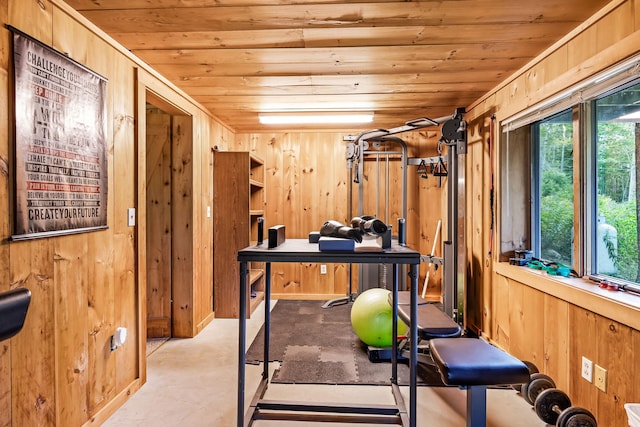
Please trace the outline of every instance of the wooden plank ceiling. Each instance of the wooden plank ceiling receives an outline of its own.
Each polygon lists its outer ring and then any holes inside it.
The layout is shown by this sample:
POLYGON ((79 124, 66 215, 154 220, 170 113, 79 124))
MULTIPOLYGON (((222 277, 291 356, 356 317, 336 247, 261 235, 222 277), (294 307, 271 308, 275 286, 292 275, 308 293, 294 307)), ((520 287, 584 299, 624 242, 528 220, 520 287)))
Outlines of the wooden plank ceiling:
POLYGON ((206 107, 217 117, 237 131, 261 129, 257 118, 258 112, 360 109, 375 112, 375 121, 363 128, 387 128, 400 126, 407 120, 422 117, 439 117, 452 114, 456 107, 469 105, 607 4, 610 0, 445 0, 439 1, 325 0, 66 0, 71 6, 206 107))

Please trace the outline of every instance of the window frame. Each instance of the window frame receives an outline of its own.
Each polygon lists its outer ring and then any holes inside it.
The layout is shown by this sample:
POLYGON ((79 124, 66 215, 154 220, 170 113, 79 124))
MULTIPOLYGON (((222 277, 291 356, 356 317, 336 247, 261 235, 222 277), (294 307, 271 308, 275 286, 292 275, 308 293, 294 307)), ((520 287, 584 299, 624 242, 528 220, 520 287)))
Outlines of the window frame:
MULTIPOLYGON (((541 184, 542 178, 540 152, 540 139, 539 124, 547 120, 566 113, 571 113, 572 129, 572 147, 573 153, 580 153, 580 132, 579 127, 580 109, 576 106, 572 106, 558 111, 546 117, 530 124, 530 134, 531 164, 530 168, 531 178, 531 248, 534 254, 540 254, 542 249, 542 235, 540 202, 542 189, 541 184)), ((573 173, 572 179, 573 193, 573 239, 571 243, 571 257, 574 261, 570 267, 576 269, 581 269, 580 240, 574 237, 580 235, 580 224, 578 220, 581 210, 580 178, 581 174, 575 172, 578 166, 574 155, 572 153, 573 173)))
MULTIPOLYGON (((508 145, 510 132, 521 131, 525 126, 529 126, 530 162, 529 166, 530 216, 529 232, 531 241, 529 249, 540 254, 540 183, 539 135, 534 134, 535 124, 550 118, 567 110, 571 110, 573 118, 573 183, 574 189, 573 202, 574 220, 572 249, 573 261, 572 268, 581 276, 588 276, 597 280, 611 277, 596 273, 597 264, 595 244, 597 240, 597 162, 595 102, 611 93, 621 91, 630 86, 640 84, 640 55, 637 55, 563 91, 556 95, 502 121, 500 125, 502 137, 499 143, 508 145)), ((509 193, 500 197, 500 213, 506 208, 502 204, 506 199, 508 211, 509 193)), ((509 258, 500 248, 499 260, 503 261, 509 258)), ((616 281, 624 282, 624 279, 610 278, 616 281)), ((499 233, 502 237, 503 231, 502 227, 499 233)), ((639 285, 635 282, 626 282, 639 285)))
MULTIPOLYGON (((540 137, 539 126, 535 125, 545 120, 546 118, 529 124, 530 144, 530 160, 531 158, 530 172, 531 176, 530 181, 530 201, 531 209, 530 218, 531 222, 530 226, 531 234, 531 249, 534 254, 540 254, 542 249, 541 246, 541 233, 542 229, 540 220, 541 216, 540 200, 541 196, 541 180, 542 180, 540 168, 541 163, 540 158, 540 137)), ((555 113, 547 117, 549 118, 560 113, 555 113)))
MULTIPOLYGON (((632 78, 615 79, 607 85, 601 85, 599 92, 594 91, 582 104, 585 111, 584 119, 585 129, 585 135, 584 139, 586 146, 585 153, 587 157, 584 162, 585 174, 584 180, 587 190, 587 201, 585 211, 583 215, 584 223, 590 225, 585 241, 583 253, 585 263, 584 274, 595 280, 604 280, 623 285, 629 285, 640 292, 640 282, 636 282, 598 272, 597 261, 597 239, 598 225, 597 221, 599 213, 598 208, 598 137, 598 124, 596 102, 610 95, 618 93, 634 86, 640 86, 640 75, 636 75, 632 78)), ((640 159, 635 159, 637 164, 640 159)), ((640 223, 635 225, 640 228, 640 223)), ((640 247, 638 255, 640 259, 640 247)), ((640 197, 639 193, 635 197, 640 197)))

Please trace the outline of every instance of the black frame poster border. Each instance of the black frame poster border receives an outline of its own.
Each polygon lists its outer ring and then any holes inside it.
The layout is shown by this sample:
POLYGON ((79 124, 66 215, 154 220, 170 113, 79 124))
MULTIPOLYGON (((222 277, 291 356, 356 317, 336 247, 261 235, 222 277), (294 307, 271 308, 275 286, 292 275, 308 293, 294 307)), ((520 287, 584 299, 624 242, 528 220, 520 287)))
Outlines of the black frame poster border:
POLYGON ((106 89, 107 79, 83 65, 17 29, 7 25, 12 34, 14 152, 13 157, 13 217, 11 239, 15 241, 81 233, 107 229, 108 179, 108 162, 106 144, 106 89))

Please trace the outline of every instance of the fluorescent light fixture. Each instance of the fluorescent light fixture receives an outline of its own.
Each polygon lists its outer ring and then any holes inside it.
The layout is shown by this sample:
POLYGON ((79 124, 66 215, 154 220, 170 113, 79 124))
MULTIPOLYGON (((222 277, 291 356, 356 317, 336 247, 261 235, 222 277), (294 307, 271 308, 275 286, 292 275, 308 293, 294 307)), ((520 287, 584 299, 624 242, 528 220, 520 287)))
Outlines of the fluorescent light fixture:
POLYGON ((369 101, 360 101, 350 102, 345 100, 338 102, 296 102, 295 104, 283 103, 282 102, 274 103, 267 102, 259 104, 260 111, 264 113, 290 113, 294 114, 301 113, 330 113, 334 112, 341 113, 366 112, 374 111, 374 103, 369 101))
POLYGON ((635 111, 637 112, 630 113, 622 116, 616 119, 615 121, 624 121, 639 122, 640 120, 640 111, 635 111))
POLYGON ((306 112, 304 113, 265 113, 259 114, 259 120, 261 124, 269 124, 273 125, 282 124, 343 124, 372 123, 374 114, 370 112, 339 113, 341 112, 306 112))

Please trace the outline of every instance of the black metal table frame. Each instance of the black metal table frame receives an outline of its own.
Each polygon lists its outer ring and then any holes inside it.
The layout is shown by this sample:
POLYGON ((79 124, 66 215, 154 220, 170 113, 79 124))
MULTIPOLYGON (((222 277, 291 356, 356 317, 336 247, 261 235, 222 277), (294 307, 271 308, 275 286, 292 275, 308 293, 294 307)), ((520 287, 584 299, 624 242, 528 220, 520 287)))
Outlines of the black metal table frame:
POLYGON ((410 355, 409 359, 410 371, 410 398, 408 415, 397 382, 397 328, 398 272, 400 265, 408 265, 411 283, 409 336, 417 337, 417 303, 418 271, 420 260, 420 253, 404 246, 396 245, 382 252, 320 252, 317 244, 309 244, 305 239, 288 239, 280 247, 269 249, 266 244, 248 247, 239 251, 237 260, 240 264, 238 367, 237 427, 248 427, 257 419, 271 419, 286 420, 373 423, 389 424, 391 422, 407 427, 416 427, 417 387, 416 377, 417 371, 417 340, 410 340, 410 355), (393 264, 393 293, 392 316, 393 322, 392 375, 390 381, 396 405, 325 404, 267 400, 263 399, 269 383, 269 362, 271 263, 308 263, 393 264), (247 291, 248 262, 265 262, 264 323, 264 360, 262 378, 255 394, 245 415, 245 386, 247 291))

